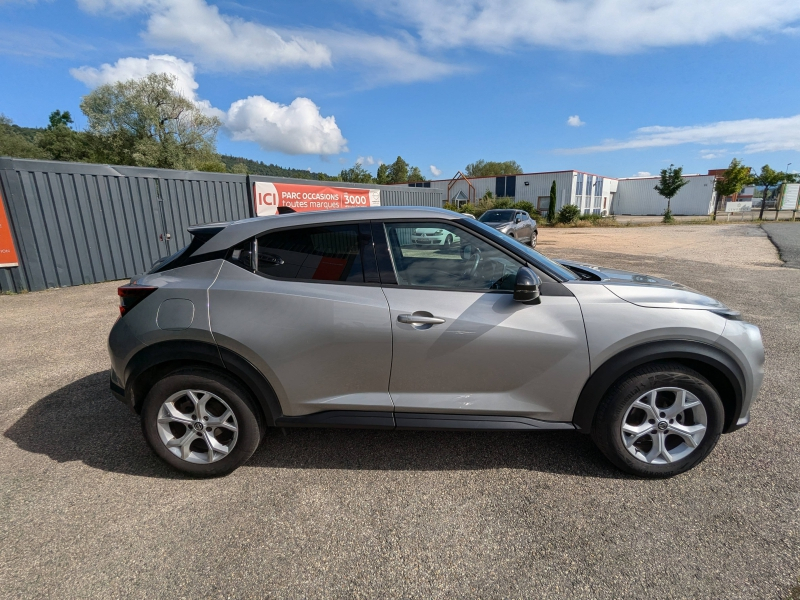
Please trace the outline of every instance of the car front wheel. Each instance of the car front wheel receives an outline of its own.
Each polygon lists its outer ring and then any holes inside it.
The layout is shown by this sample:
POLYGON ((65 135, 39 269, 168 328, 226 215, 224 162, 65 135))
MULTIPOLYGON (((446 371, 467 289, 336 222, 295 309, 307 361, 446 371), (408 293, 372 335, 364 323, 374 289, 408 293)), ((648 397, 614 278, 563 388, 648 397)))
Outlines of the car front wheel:
POLYGON ((535 248, 537 244, 538 232, 534 230, 531 236, 530 243, 531 248, 535 248))
POLYGON ((141 414, 143 433, 149 445, 159 457, 173 467, 190 475, 208 477, 228 474, 247 461, 259 445, 264 427, 259 418, 259 413, 252 405, 246 393, 236 382, 214 372, 195 369, 187 369, 172 373, 156 383, 145 398, 141 414))
POLYGON ((710 383, 697 372, 677 363, 661 363, 642 367, 629 374, 609 390, 598 408, 592 427, 592 439, 611 462, 624 471, 638 476, 660 478, 673 476, 686 471, 700 463, 714 448, 721 434, 724 418, 724 410, 719 395, 710 383))

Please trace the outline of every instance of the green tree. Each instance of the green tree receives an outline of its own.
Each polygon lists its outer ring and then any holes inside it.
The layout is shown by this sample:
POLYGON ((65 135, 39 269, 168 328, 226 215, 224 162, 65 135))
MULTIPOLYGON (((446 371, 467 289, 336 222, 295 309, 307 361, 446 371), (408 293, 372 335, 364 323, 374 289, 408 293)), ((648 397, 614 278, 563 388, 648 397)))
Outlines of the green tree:
POLYGON ((658 193, 667 199, 667 207, 664 213, 664 223, 672 222, 671 207, 671 200, 683 187, 690 182, 682 177, 682 167, 675 168, 671 163, 669 168, 661 169, 660 181, 654 188, 658 193))
POLYGON ((794 181, 794 175, 779 171, 775 171, 768 165, 764 165, 759 174, 752 176, 749 182, 757 186, 761 186, 763 189, 761 206, 759 214, 759 219, 763 218, 768 191, 770 187, 774 187, 782 183, 794 181))
POLYGON ((377 184, 385 185, 390 183, 389 178, 390 176, 389 171, 389 167, 386 163, 381 163, 378 167, 375 179, 377 184))
POLYGON ((222 164, 215 150, 216 135, 221 125, 219 118, 206 115, 192 102, 175 89, 176 77, 166 74, 150 74, 143 78, 100 86, 82 99, 81 108, 88 119, 89 131, 103 142, 100 146, 104 163, 179 169, 197 169, 222 164))
POLYGON ((49 124, 36 137, 36 143, 51 159, 61 161, 90 162, 94 159, 98 140, 89 133, 75 131, 69 126, 74 123, 69 111, 54 110, 48 117, 49 124))
POLYGON ((392 184, 399 183, 404 183, 408 181, 409 175, 409 164, 399 156, 398 156, 394 163, 390 164, 388 168, 388 183, 392 184))
POLYGON ((373 177, 360 163, 356 163, 349 169, 343 169, 340 173, 339 177, 341 181, 355 183, 373 183, 373 177))
POLYGON ((45 159, 49 158, 46 152, 40 148, 30 139, 21 132, 19 127, 14 125, 10 119, 4 115, 0 114, 0 156, 6 156, 18 158, 45 159))
POLYGON ((549 197, 549 203, 548 208, 547 221, 551 223, 554 221, 556 213, 557 197, 557 193, 556 182, 557 181, 553 180, 550 190, 549 197))
POLYGON ((247 175, 248 173, 248 169, 246 164, 242 162, 237 162, 230 167, 230 172, 234 174, 238 174, 247 175))
POLYGON ((422 182, 427 180, 422 173, 419 167, 415 166, 411 167, 407 181, 410 183, 413 182, 422 182))
POLYGON ((729 166, 725 171, 721 179, 717 179, 715 183, 715 189, 720 197, 728 197, 733 196, 741 191, 744 186, 751 180, 750 167, 745 166, 738 159, 733 158, 729 166))
POLYGON ((515 161, 511 160, 502 162, 486 161, 481 159, 467 165, 464 173, 469 177, 493 176, 517 174, 522 173, 522 167, 515 161))
POLYGON ((59 110, 54 110, 49 116, 49 124, 46 129, 53 129, 62 126, 70 127, 74 122, 69 111, 64 111, 63 113, 59 110))

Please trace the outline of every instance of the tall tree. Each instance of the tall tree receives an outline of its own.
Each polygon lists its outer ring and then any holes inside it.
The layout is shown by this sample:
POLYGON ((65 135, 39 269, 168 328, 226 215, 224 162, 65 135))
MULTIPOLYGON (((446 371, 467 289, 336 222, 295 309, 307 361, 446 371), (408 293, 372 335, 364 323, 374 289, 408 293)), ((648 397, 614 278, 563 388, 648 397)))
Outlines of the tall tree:
POLYGON ((427 180, 422 173, 419 167, 413 166, 410 170, 408 178, 408 183, 415 182, 423 182, 427 180))
POLYGON ((388 166, 388 183, 404 183, 408 181, 409 175, 409 164, 399 156, 398 156, 394 163, 388 166))
POLYGON ((515 161, 511 160, 502 162, 488 161, 481 159, 466 165, 465 174, 469 177, 473 177, 492 176, 518 174, 523 172, 521 166, 515 161))
POLYGON ((557 181, 553 180, 550 190, 549 197, 549 202, 547 218, 548 222, 552 223, 555 218, 556 207, 557 201, 557 195, 556 182, 557 181))
POLYGON ((373 183, 373 176, 359 163, 355 163, 350 169, 343 169, 340 173, 340 180, 344 182, 359 183, 373 183))
POLYGON ((221 125, 221 120, 202 112, 199 107, 176 90, 176 77, 166 74, 150 74, 143 78, 100 86, 82 99, 81 108, 88 118, 89 131, 103 140, 102 146, 107 163, 178 169, 197 169, 210 170, 225 169, 215 150, 216 135, 221 125))
POLYGON ((92 162, 95 157, 97 140, 90 133, 74 131, 70 126, 74 121, 68 111, 55 110, 51 112, 48 119, 49 123, 45 129, 36 137, 36 143, 51 159, 59 161, 92 162))
POLYGON ((767 194, 770 187, 774 187, 782 183, 794 181, 794 175, 779 171, 775 171, 768 165, 764 165, 759 174, 752 176, 750 183, 763 188, 761 206, 759 214, 759 220, 763 219, 763 215, 767 198, 767 194))
POLYGON ((738 159, 733 158, 729 166, 725 171, 722 178, 716 180, 715 185, 715 189, 720 197, 729 197, 739 193, 745 185, 749 183, 751 178, 750 173, 750 167, 745 166, 738 159))
POLYGON ((54 110, 49 116, 49 124, 46 129, 52 129, 56 128, 60 126, 65 126, 69 127, 74 122, 69 111, 64 111, 63 113, 59 110, 54 110))
POLYGON ((390 183, 390 172, 389 165, 382 163, 378 167, 375 179, 378 184, 384 185, 390 183))
POLYGON ((675 168, 671 163, 669 168, 661 169, 660 181, 654 188, 658 193, 667 199, 667 207, 664 216, 664 221, 668 222, 672 219, 671 214, 671 200, 683 187, 690 182, 682 177, 682 167, 675 168))

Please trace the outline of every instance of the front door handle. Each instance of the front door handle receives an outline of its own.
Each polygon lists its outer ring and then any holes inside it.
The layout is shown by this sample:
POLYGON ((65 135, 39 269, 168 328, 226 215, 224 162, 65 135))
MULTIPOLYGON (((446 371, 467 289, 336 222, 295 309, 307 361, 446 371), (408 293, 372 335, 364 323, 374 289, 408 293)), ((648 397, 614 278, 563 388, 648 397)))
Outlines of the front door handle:
POLYGON ((412 314, 402 314, 397 317, 398 322, 406 324, 419 325, 429 325, 442 324, 446 322, 446 320, 438 317, 425 315, 416 313, 412 314))

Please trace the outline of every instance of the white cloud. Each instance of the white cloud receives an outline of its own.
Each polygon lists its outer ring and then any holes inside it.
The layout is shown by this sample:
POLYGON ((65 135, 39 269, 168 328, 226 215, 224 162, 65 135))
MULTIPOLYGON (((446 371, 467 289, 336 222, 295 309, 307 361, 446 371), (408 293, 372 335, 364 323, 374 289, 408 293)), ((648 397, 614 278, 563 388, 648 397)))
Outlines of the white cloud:
POLYGON ((581 121, 580 117, 577 115, 572 115, 574 116, 569 116, 567 120, 567 124, 572 127, 579 127, 585 125, 585 122, 581 121))
POLYGON ((221 13, 218 7, 203 0, 78 0, 81 7, 88 12, 99 14, 144 12, 148 17, 144 38, 156 47, 180 51, 206 70, 233 71, 255 70, 265 71, 280 67, 306 67, 317 68, 354 65, 369 74, 369 81, 399 81, 404 82, 435 79, 456 71, 456 67, 425 56, 419 52, 417 40, 407 34, 391 37, 327 29, 280 29, 221 13))
POLYGON ((764 31, 789 31, 800 17, 800 4, 795 0, 702 0, 480 0, 393 0, 384 4, 361 0, 363 5, 381 14, 410 23, 417 28, 422 41, 430 47, 450 47, 473 46, 497 50, 513 49, 521 44, 610 53, 631 53, 647 48, 706 43, 723 38, 753 37, 764 31))
POLYGON ((108 63, 103 64, 98 68, 84 66, 77 68, 70 69, 70 74, 76 79, 84 83, 91 88, 114 82, 141 78, 149 74, 158 73, 167 73, 176 77, 176 86, 178 91, 191 100, 197 100, 196 92, 198 85, 195 79, 195 68, 193 64, 170 55, 149 55, 148 58, 122 58, 112 65, 108 63))
POLYGON ((442 172, 441 169, 438 168, 434 165, 430 165, 430 169, 431 173, 435 176, 440 176, 442 172))
POLYGON ((706 159, 715 159, 724 157, 728 154, 726 149, 718 149, 716 150, 712 150, 706 151, 701 153, 701 158, 706 159))
POLYGON ((113 64, 103 64, 99 68, 81 67, 70 71, 73 76, 92 88, 103 84, 139 78, 151 73, 167 73, 175 76, 178 90, 207 113, 219 117, 234 140, 254 141, 264 150, 281 152, 289 154, 312 154, 329 155, 347 151, 346 142, 333 116, 323 117, 315 103, 307 98, 296 98, 289 106, 273 102, 259 95, 236 101, 225 111, 215 108, 206 100, 200 99, 197 94, 198 84, 194 78, 195 70, 194 64, 169 55, 150 55, 147 59, 130 57, 121 59, 113 64))
POLYGON ((763 119, 759 118, 719 122, 702 125, 679 127, 651 126, 637 129, 630 139, 621 141, 610 140, 598 145, 580 148, 559 150, 560 153, 574 154, 673 146, 688 143, 712 145, 725 144, 742 144, 741 153, 752 153, 789 150, 800 150, 800 136, 796 135, 800 127, 800 114, 792 117, 763 119))
POLYGON ((646 171, 638 171, 634 177, 650 177, 651 175, 651 173, 646 171))
POLYGON ((296 98, 289 106, 272 102, 261 96, 252 96, 233 103, 227 113, 225 123, 234 140, 243 140, 256 141, 264 150, 275 150, 289 154, 314 154, 329 155, 347 151, 346 141, 337 125, 333 116, 322 117, 316 104, 306 98, 296 98))
POLYGON ((362 157, 364 156, 360 156, 356 159, 355 163, 357 164, 366 165, 374 165, 375 161, 373 157, 372 156, 362 157))

